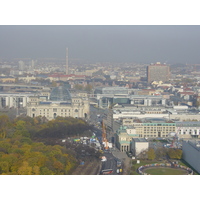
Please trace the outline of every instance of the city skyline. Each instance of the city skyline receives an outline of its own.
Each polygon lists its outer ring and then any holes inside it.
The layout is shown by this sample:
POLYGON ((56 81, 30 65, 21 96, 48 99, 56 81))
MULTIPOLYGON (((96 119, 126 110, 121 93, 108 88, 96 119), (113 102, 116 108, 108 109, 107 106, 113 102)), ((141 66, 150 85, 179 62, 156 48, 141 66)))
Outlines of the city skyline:
POLYGON ((200 26, 184 25, 185 26, 169 25, 155 25, 151 26, 143 25, 112 25, 103 26, 105 25, 74 25, 38 26, 29 25, 19 26, 8 26, 0 25, 0 58, 15 58, 19 57, 24 58, 28 57, 33 59, 49 57, 58 58, 65 58, 66 47, 69 49, 69 59, 79 59, 87 61, 104 62, 127 62, 150 63, 160 62, 169 64, 178 63, 200 63, 200 59, 198 53, 200 50, 200 26))

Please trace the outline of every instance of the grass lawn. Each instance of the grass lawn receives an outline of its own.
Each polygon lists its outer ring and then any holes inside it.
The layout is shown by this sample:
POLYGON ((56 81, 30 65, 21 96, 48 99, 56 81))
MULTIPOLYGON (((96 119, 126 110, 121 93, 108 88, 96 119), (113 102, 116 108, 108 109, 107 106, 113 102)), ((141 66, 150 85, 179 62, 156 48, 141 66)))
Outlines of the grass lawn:
MULTIPOLYGON (((144 160, 140 160, 140 164, 136 164, 136 160, 134 160, 133 162, 132 160, 132 165, 130 175, 139 175, 137 172, 137 168, 143 165, 157 163, 163 163, 166 161, 159 161, 153 160, 155 161, 144 160)), ((181 165, 186 166, 190 168, 194 171, 194 175, 199 175, 190 165, 183 160, 178 160, 180 166, 181 165)), ((147 173, 154 175, 152 173, 148 172, 147 173)), ((154 169, 157 171, 158 169, 159 168, 154 169)), ((174 175, 176 174, 172 174, 170 175, 174 175)), ((156 174, 158 174, 157 172, 156 174)))
POLYGON ((133 162, 132 160, 132 165, 130 174, 133 175, 139 175, 137 172, 137 168, 138 168, 143 165, 157 163, 163 163, 163 161, 154 161, 144 160, 140 160, 140 163, 138 164, 136 164, 136 160, 134 160, 133 162))
POLYGON ((166 167, 152 167, 154 168, 150 168, 143 170, 145 172, 152 175, 186 175, 187 173, 187 171, 185 170, 166 167))

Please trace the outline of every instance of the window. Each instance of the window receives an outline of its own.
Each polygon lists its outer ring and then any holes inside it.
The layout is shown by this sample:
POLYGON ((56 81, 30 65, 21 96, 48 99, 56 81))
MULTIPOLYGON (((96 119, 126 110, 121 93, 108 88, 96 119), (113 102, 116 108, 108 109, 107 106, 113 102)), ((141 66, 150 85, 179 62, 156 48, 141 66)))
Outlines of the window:
POLYGON ((53 116, 55 120, 56 117, 56 113, 55 112, 53 116))
POLYGON ((57 112, 57 108, 53 108, 53 112, 57 112))

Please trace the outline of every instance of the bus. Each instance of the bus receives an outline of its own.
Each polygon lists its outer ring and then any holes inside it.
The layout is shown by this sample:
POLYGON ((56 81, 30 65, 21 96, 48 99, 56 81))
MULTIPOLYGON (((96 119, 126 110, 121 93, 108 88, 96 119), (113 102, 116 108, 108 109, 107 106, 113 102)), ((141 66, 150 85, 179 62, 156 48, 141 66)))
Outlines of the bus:
POLYGON ((113 172, 113 170, 111 169, 104 169, 106 170, 102 170, 101 173, 102 175, 106 175, 114 173, 113 172))

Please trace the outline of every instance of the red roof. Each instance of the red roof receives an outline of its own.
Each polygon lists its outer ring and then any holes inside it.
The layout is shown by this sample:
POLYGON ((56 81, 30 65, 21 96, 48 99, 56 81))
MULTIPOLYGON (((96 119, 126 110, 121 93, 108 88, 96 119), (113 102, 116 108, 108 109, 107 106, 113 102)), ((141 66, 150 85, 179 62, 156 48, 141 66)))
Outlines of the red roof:
POLYGON ((165 89, 170 88, 170 86, 158 86, 161 88, 165 89))
POLYGON ((79 75, 71 74, 67 75, 61 74, 51 74, 53 75, 49 75, 48 77, 59 78, 64 77, 68 78, 67 77, 71 78, 72 77, 77 78, 75 77, 80 78, 84 78, 87 76, 85 75, 79 75))
POLYGON ((155 89, 142 89, 142 91, 155 91, 155 89))
POLYGON ((189 95, 193 95, 195 93, 193 92, 178 92, 181 94, 189 95))

